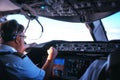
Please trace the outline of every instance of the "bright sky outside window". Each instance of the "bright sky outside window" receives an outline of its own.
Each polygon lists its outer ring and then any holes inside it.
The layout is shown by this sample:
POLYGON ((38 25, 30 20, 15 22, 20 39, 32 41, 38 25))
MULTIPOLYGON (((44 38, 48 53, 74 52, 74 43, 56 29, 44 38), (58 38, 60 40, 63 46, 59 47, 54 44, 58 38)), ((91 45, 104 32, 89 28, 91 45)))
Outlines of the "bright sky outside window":
POLYGON ((102 19, 103 24, 107 34, 109 40, 111 40, 120 39, 120 12, 119 12, 115 13, 115 14, 108 17, 102 19))
MULTIPOLYGON (((41 43, 53 40, 59 40, 74 41, 93 41, 92 37, 91 36, 89 31, 84 23, 75 23, 60 21, 46 18, 42 17, 40 17, 38 18, 42 25, 43 25, 44 31, 41 38, 40 39, 36 38, 39 37, 41 33, 41 28, 39 24, 38 24, 36 20, 31 20, 30 25, 29 23, 29 28, 26 33, 27 39, 25 40, 27 43, 38 42, 36 43, 41 43), (30 39, 30 37, 34 38, 36 39, 30 39)), ((15 19, 20 23, 24 25, 26 28, 28 21, 23 15, 10 15, 12 16, 8 16, 7 19, 15 19)))

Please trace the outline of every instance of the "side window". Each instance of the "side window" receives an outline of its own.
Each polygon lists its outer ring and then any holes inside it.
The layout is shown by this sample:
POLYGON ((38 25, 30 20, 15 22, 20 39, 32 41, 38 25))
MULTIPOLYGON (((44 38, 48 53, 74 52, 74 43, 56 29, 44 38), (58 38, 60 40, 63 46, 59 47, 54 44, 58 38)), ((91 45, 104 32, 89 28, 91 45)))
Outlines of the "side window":
POLYGON ((102 19, 102 22, 106 31, 109 41, 110 40, 120 39, 120 12, 118 12, 108 17, 102 19))

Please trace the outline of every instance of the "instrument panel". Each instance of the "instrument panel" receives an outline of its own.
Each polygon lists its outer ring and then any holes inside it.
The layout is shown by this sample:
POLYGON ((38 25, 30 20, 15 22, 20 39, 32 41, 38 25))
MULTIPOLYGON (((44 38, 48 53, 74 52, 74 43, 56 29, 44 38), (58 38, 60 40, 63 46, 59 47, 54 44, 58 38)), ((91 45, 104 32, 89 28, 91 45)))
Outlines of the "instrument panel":
POLYGON ((51 41, 49 42, 45 42, 47 43, 40 44, 34 47, 32 47, 29 53, 30 58, 32 59, 34 63, 36 63, 40 62, 42 67, 42 65, 43 65, 47 56, 47 52, 45 51, 51 46, 55 46, 58 51, 58 55, 55 60, 54 64, 53 71, 54 76, 60 77, 64 79, 71 80, 78 80, 83 74, 89 65, 96 59, 107 58, 107 56, 119 47, 120 47, 120 42, 118 41, 103 42, 99 41, 101 42, 96 42, 88 41, 90 42, 85 42, 71 41, 73 42, 67 41, 51 41))
POLYGON ((54 41, 56 40, 48 42, 47 42, 43 44, 39 44, 38 46, 35 46, 39 48, 44 48, 45 49, 50 47, 51 46, 57 47, 55 48, 60 52, 71 52, 78 53, 76 52, 83 53, 97 53, 95 54, 99 53, 97 54, 103 53, 101 54, 105 53, 108 54, 106 53, 111 53, 116 49, 119 47, 120 47, 120 41, 116 40, 118 41, 96 41, 98 42, 90 41, 80 41, 82 42, 78 41, 56 41, 58 40, 54 41))

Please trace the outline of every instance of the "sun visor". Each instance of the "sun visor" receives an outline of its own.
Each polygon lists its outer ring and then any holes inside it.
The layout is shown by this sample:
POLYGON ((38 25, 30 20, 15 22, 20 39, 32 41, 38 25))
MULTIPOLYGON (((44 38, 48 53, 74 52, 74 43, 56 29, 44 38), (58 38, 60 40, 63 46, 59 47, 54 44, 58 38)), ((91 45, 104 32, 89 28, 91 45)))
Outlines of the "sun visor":
POLYGON ((0 0, 0 13, 5 14, 3 15, 8 14, 15 13, 19 11, 20 11, 20 7, 16 5, 9 0, 0 0))

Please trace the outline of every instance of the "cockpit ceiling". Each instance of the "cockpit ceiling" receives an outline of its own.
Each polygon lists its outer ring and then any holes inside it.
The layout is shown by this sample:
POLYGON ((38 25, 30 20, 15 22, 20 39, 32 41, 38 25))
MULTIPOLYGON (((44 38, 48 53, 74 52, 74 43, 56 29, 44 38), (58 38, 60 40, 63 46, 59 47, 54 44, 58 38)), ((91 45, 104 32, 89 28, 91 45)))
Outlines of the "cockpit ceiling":
POLYGON ((31 16, 35 17, 33 16, 42 16, 51 18, 56 19, 60 19, 67 20, 68 16, 70 20, 68 21, 72 21, 72 20, 76 22, 88 22, 103 18, 112 14, 120 10, 120 1, 118 0, 9 0, 21 7, 21 13, 27 16, 27 17, 31 16))

